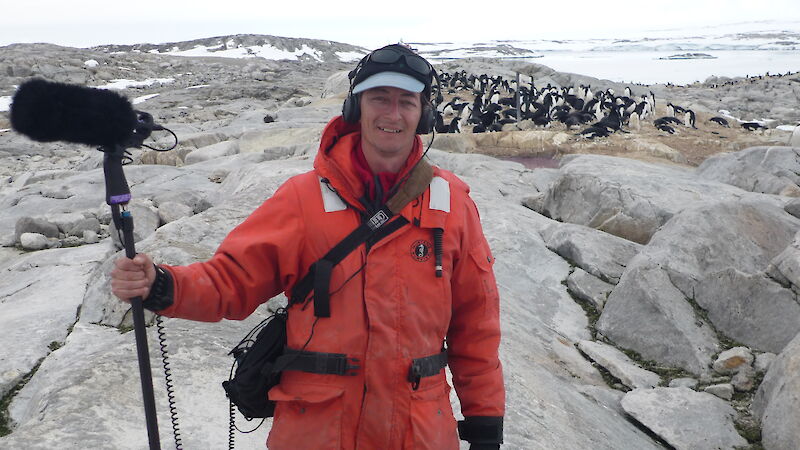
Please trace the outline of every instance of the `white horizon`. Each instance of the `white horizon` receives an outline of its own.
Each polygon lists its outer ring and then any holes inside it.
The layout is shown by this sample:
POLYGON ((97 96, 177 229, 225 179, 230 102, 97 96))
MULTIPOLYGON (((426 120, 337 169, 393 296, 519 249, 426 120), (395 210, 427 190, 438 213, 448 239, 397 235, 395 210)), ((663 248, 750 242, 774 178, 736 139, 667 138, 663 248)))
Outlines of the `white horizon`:
POLYGON ((643 11, 639 1, 619 0, 602 8, 590 0, 573 0, 567 9, 548 8, 528 3, 503 5, 496 11, 488 10, 485 2, 463 1, 452 11, 431 11, 430 1, 407 0, 391 14, 376 14, 374 3, 364 0, 341 3, 311 1, 299 11, 286 5, 264 6, 264 2, 248 0, 231 0, 223 5, 207 0, 163 2, 140 0, 127 11, 97 0, 68 3, 51 0, 33 0, 4 6, 0 22, 0 45, 39 42, 82 48, 108 44, 165 43, 239 34, 256 34, 326 40, 373 48, 391 42, 466 42, 543 39, 623 38, 670 31, 694 30, 760 23, 767 27, 787 25, 793 31, 800 31, 800 3, 795 0, 732 1, 702 0, 673 0, 656 14, 643 11))

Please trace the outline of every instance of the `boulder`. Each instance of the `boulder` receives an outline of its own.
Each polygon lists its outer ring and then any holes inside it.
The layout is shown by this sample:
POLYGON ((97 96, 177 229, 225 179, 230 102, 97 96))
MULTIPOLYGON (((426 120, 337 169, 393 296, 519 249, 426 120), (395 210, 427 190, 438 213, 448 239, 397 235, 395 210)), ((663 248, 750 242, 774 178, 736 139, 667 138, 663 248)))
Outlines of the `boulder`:
POLYGON ((797 425, 800 421, 800 379, 797 375, 800 371, 800 335, 789 343, 770 366, 757 392, 752 404, 753 415, 761 421, 762 429, 762 444, 766 450, 774 450, 794 448, 800 440, 800 429, 797 425))
POLYGON ((756 355, 754 364, 754 368, 757 372, 762 373, 766 372, 777 357, 777 354, 767 352, 756 355))
POLYGON ((42 235, 46 237, 57 238, 59 235, 59 231, 58 226, 46 220, 32 217, 22 217, 16 221, 15 232, 15 240, 19 242, 20 238, 23 233, 33 233, 42 235))
POLYGON ((543 213, 556 220, 588 226, 642 244, 648 243, 654 233, 676 213, 688 207, 707 201, 735 200, 745 197, 748 193, 729 185, 697 179, 691 171, 681 168, 600 155, 578 155, 562 159, 561 175, 547 191, 543 213))
POLYGON ((90 218, 85 218, 72 225, 66 233, 70 236, 75 236, 82 237, 85 231, 90 231, 96 233, 100 233, 100 223, 98 219, 94 217, 88 217, 90 218))
POLYGON ((796 126, 792 132, 792 133, 788 141, 788 146, 800 148, 800 126, 796 126))
POLYGON ((578 342, 578 348, 583 352, 592 360, 609 371, 609 373, 618 379, 626 386, 632 389, 641 388, 652 388, 658 386, 661 380, 659 375, 644 369, 633 361, 620 351, 608 345, 597 342, 586 340, 578 342))
POLYGON ((23 233, 20 237, 20 243, 21 247, 25 250, 32 251, 41 250, 47 248, 49 244, 47 237, 41 234, 37 233, 23 233))
POLYGON ((732 399, 734 391, 734 387, 729 383, 724 383, 707 386, 703 391, 714 395, 724 400, 730 401, 732 399))
POLYGON ((238 141, 224 141, 194 150, 187 154, 184 160, 185 164, 191 164, 202 161, 213 159, 238 153, 238 141))
POLYGON ((730 374, 735 373, 745 367, 751 366, 753 359, 752 351, 745 347, 735 347, 720 353, 713 365, 715 372, 722 374, 730 374))
MULTIPOLYGON (((242 135, 239 141, 239 153, 263 153, 271 148, 278 147, 284 147, 299 144, 314 144, 318 145, 321 132, 321 127, 317 128, 289 128, 283 129, 279 128, 247 132, 242 135)), ((287 151, 284 156, 290 155, 287 151)))
POLYGON ((744 273, 734 268, 729 268, 722 271, 706 275, 695 287, 695 299, 700 306, 707 311, 709 318, 717 330, 729 337, 756 350, 778 353, 796 335, 800 332, 800 304, 795 293, 762 275, 744 273))
POLYGON ((736 432, 733 419, 736 413, 732 407, 722 400, 707 393, 699 393, 687 388, 666 388, 660 387, 653 389, 636 389, 626 394, 622 401, 622 406, 626 412, 643 425, 651 430, 677 450, 730 449, 748 445, 747 441, 736 432))
POLYGON ((749 148, 738 152, 717 154, 706 159, 697 169, 696 173, 698 178, 726 183, 748 191, 779 195, 788 188, 799 189, 800 177, 800 147, 770 147, 762 146, 749 148))
POLYGON ((673 285, 668 273, 659 266, 642 257, 643 261, 630 266, 610 296, 596 325, 597 330, 619 346, 636 351, 644 358, 682 368, 696 375, 709 375, 711 358, 719 350, 719 342, 710 324, 698 317, 682 292, 673 285))
POLYGON ((665 363, 676 364, 695 374, 705 373, 718 344, 712 325, 727 336, 748 340, 745 345, 758 344, 755 348, 781 346, 792 337, 798 325, 795 311, 800 305, 789 302, 791 292, 759 275, 774 257, 788 245, 800 225, 799 221, 771 202, 747 199, 739 201, 709 202, 682 211, 663 226, 644 249, 629 264, 618 285, 610 295, 597 324, 598 330, 619 345, 637 351, 644 357, 665 363), (697 317, 693 310, 693 304, 706 311, 708 319, 697 317), (758 293, 752 299, 743 294, 732 295, 737 288, 739 292, 758 293))
POLYGON ((348 92, 350 84, 350 80, 348 76, 349 71, 341 71, 333 74, 328 77, 324 84, 321 95, 322 98, 337 97, 344 97, 348 92))
POLYGON ((600 279, 579 268, 576 268, 569 276, 567 280, 567 287, 570 293, 579 299, 589 303, 598 311, 602 311, 609 294, 615 286, 600 279))
POLYGON ((161 224, 166 224, 184 217, 189 217, 194 213, 192 207, 176 202, 171 202, 162 202, 158 208, 158 215, 161 224))
POLYGON ((572 224, 554 224, 541 232, 542 237, 548 248, 587 272, 604 281, 613 284, 617 283, 629 261, 641 250, 642 246, 633 242, 584 226, 572 224))

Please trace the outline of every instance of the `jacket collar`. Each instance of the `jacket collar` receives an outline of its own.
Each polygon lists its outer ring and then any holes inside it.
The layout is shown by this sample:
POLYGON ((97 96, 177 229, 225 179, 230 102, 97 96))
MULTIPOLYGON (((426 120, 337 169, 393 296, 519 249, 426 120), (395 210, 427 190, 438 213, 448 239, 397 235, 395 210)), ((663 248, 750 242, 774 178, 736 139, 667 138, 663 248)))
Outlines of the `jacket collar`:
MULTIPOLYGON (((360 146, 361 140, 360 124, 352 124, 345 122, 341 116, 337 116, 328 123, 323 131, 318 152, 314 161, 314 168, 318 175, 329 180, 331 184, 348 203, 356 207, 362 208, 357 199, 363 197, 365 187, 363 182, 358 175, 352 161, 351 153, 353 149, 360 146)), ((400 180, 406 175, 421 156, 422 152, 422 140, 416 135, 413 148, 405 164, 398 175, 400 180)))

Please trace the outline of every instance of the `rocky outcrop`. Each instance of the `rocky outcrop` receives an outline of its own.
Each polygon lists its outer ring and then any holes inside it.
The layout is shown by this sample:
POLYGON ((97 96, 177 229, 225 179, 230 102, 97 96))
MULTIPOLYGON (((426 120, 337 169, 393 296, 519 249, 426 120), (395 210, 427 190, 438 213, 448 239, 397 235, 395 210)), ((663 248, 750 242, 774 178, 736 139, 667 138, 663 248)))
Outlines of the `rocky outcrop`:
POLYGON ((800 421, 800 379, 797 375, 800 370, 800 335, 790 342, 770 366, 753 402, 753 411, 755 416, 760 419, 762 426, 762 442, 765 449, 770 450, 793 448, 800 440, 800 429, 796 426, 800 421))
POLYGON ((697 168, 697 176, 703 179, 717 181, 733 185, 748 191, 796 197, 800 197, 800 147, 753 147, 740 152, 716 155, 709 158, 697 168))
POLYGON ((637 389, 628 393, 622 400, 622 407, 637 420, 657 434, 671 446, 677 450, 724 449, 733 449, 745 446, 749 443, 737 433, 733 421, 735 410, 723 401, 709 394, 695 392, 687 388, 656 388, 654 389, 637 389))

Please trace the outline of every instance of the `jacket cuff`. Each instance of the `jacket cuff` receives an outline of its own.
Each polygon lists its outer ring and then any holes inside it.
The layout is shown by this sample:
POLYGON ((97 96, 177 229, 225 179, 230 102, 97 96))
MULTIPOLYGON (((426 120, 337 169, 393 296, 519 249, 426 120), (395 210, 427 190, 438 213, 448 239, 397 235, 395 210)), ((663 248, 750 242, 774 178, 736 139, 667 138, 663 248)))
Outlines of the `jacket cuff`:
POLYGON ((156 272, 156 277, 149 294, 147 298, 143 300, 142 306, 147 309, 154 312, 160 311, 170 307, 173 303, 173 280, 171 274, 166 270, 159 266, 154 264, 156 272))
POLYGON ((472 444, 493 444, 498 445, 503 442, 503 417, 489 416, 473 416, 464 418, 466 419, 458 422, 458 431, 460 439, 470 442, 472 444))

